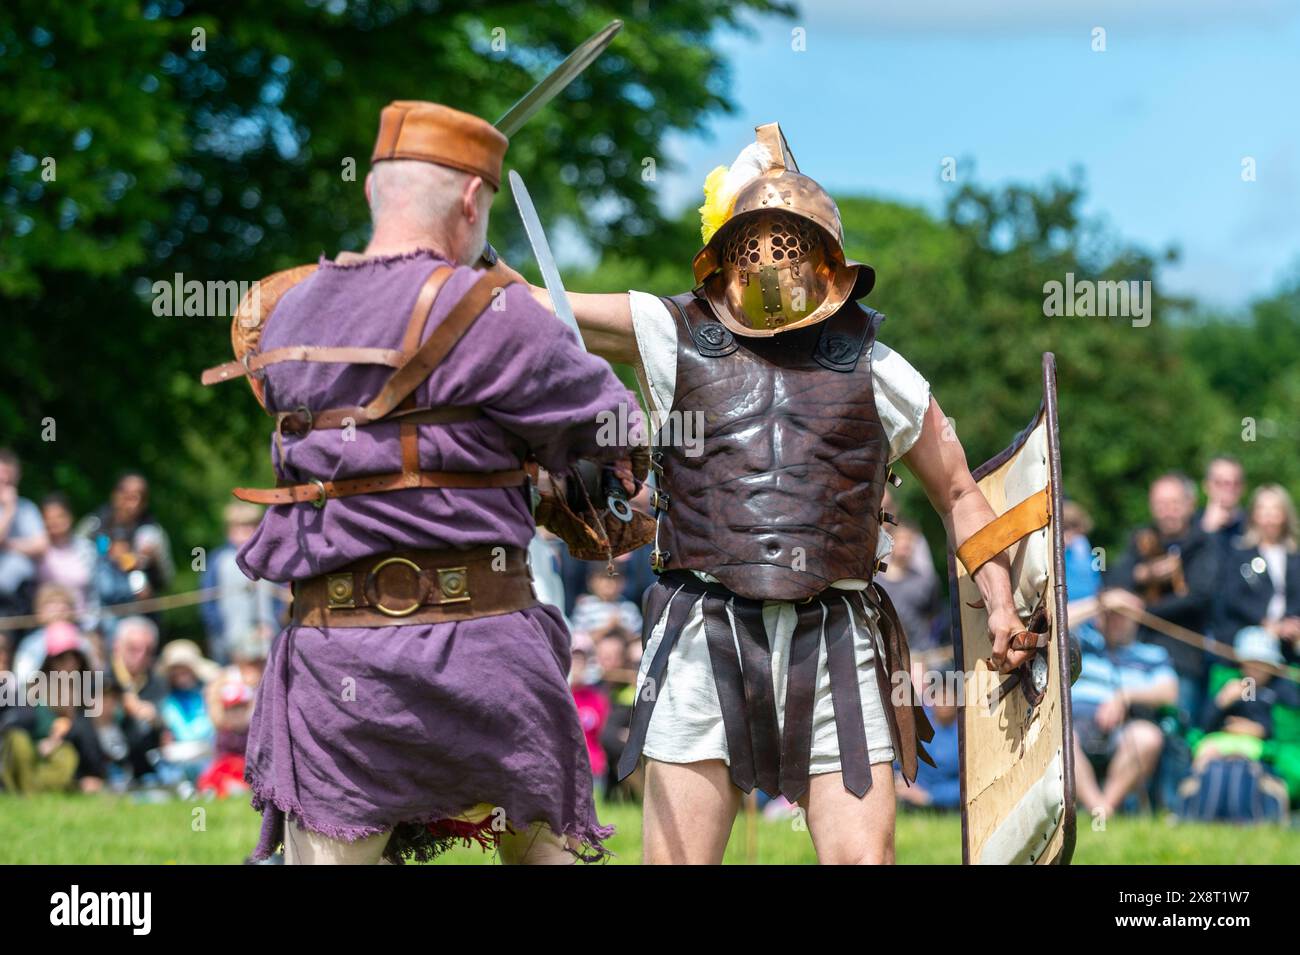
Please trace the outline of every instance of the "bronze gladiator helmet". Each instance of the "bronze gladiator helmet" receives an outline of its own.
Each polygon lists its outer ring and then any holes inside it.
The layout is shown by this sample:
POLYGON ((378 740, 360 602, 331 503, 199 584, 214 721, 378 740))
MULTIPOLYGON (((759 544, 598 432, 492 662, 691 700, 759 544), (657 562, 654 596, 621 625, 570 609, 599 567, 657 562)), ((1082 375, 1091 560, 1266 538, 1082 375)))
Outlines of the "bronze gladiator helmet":
POLYGON ((719 319, 736 334, 752 337, 767 337, 822 322, 848 301, 866 296, 876 281, 872 267, 845 258, 843 229, 838 209, 829 195, 813 180, 799 172, 777 123, 756 127, 758 142, 767 146, 775 165, 739 189, 729 217, 695 257, 692 265, 699 292, 708 300, 719 319))

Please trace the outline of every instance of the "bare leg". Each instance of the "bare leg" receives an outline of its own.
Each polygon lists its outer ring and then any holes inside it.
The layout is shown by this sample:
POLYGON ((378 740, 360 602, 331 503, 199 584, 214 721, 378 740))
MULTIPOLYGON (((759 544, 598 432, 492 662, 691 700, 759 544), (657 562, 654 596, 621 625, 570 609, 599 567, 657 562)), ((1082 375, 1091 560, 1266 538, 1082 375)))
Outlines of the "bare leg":
POLYGON ((1154 724, 1145 720, 1134 720, 1125 726, 1120 733, 1114 756, 1108 768, 1103 789, 1103 805, 1108 812, 1115 812, 1129 793, 1134 791, 1148 779, 1155 768, 1164 743, 1163 732, 1154 724))
POLYGON ((1103 804, 1104 798, 1092 764, 1076 739, 1074 744, 1075 758, 1074 762, 1076 795, 1079 801, 1089 813, 1093 813, 1103 804))
POLYGON ((372 865, 381 863, 383 852, 391 836, 391 832, 384 832, 351 842, 335 839, 299 828, 293 820, 286 818, 284 827, 285 865, 372 865))
POLYGON ((566 848, 565 840, 555 834, 545 823, 535 822, 518 832, 503 834, 500 840, 500 857, 503 864, 510 865, 569 865, 576 862, 576 856, 566 848))
POLYGON ((819 774, 811 777, 809 791, 799 803, 807 813, 809 830, 821 865, 862 864, 894 864, 894 828, 896 807, 893 772, 890 762, 872 764, 872 786, 861 800, 843 787, 842 773, 819 774))
POLYGON ((740 802, 741 792, 732 784, 726 764, 720 760, 709 760, 686 764, 673 764, 647 759, 643 833, 643 857, 646 864, 720 864, 740 802))

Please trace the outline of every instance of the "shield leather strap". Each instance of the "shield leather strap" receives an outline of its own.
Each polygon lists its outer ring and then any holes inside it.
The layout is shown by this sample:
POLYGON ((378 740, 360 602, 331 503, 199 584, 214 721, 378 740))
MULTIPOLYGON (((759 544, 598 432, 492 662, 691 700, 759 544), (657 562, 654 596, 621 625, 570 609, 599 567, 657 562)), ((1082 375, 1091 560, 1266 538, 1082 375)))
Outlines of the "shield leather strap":
POLYGON ((1029 534, 1047 526, 1051 518, 1050 483, 990 522, 970 536, 956 551, 957 558, 972 576, 986 563, 1029 534))
MULTIPOLYGON (((822 644, 826 645, 833 706, 845 787, 860 797, 871 787, 870 756, 866 740, 848 601, 855 592, 830 589, 798 605, 787 680, 784 727, 779 729, 772 675, 771 651, 762 620, 762 601, 748 599, 682 570, 662 574, 646 594, 643 636, 647 642, 668 607, 667 621, 633 709, 628 740, 617 766, 620 779, 630 775, 640 759, 656 701, 664 685, 670 655, 695 604, 703 599, 703 624, 727 740, 731 782, 747 793, 757 786, 772 797, 780 793, 793 802, 806 793, 809 780, 817 676, 822 644), (727 611, 728 604, 735 621, 735 640, 727 611)), ((930 762, 917 740, 928 742, 934 734, 919 707, 907 701, 902 718, 892 712, 889 691, 891 680, 908 679, 906 645, 892 607, 873 594, 863 597, 863 610, 875 607, 884 638, 883 653, 877 653, 878 682, 896 750, 909 782, 915 779, 917 753, 930 762)))
POLYGON ((451 622, 518 611, 537 604, 525 551, 517 547, 485 546, 466 550, 409 550, 371 556, 354 562, 333 572, 293 583, 292 620, 299 625, 317 627, 374 627, 451 622))

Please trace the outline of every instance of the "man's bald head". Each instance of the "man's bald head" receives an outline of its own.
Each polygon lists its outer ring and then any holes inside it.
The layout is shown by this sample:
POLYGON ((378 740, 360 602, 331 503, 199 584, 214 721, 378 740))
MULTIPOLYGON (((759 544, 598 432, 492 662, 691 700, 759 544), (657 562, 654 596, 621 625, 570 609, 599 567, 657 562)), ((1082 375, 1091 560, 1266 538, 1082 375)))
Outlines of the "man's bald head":
POLYGON ((480 176, 428 162, 415 160, 387 160, 375 164, 366 179, 366 194, 370 205, 375 239, 382 241, 427 241, 460 264, 472 264, 478 257, 486 241, 489 213, 494 191, 480 176))

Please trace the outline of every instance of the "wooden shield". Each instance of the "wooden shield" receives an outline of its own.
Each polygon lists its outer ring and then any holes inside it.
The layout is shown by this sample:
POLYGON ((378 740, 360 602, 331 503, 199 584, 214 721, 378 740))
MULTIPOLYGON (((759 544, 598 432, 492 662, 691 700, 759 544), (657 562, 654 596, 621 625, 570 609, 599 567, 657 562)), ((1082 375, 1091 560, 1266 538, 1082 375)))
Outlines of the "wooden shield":
POLYGON ((1008 448, 972 472, 998 518, 980 533, 1000 551, 1007 543, 1017 610, 1028 628, 1048 637, 1032 664, 1009 677, 990 670, 984 661, 992 654, 985 610, 971 607, 981 599, 976 585, 950 549, 949 560, 953 609, 955 658, 965 678, 959 725, 962 803, 963 861, 967 864, 1069 864, 1075 841, 1073 739, 1070 712, 1070 662, 1065 613, 1066 603, 1062 534, 1057 518, 1062 506, 1054 355, 1043 354, 1043 400, 1032 422, 1008 448))

